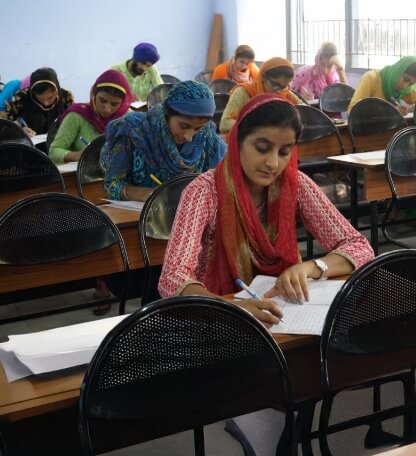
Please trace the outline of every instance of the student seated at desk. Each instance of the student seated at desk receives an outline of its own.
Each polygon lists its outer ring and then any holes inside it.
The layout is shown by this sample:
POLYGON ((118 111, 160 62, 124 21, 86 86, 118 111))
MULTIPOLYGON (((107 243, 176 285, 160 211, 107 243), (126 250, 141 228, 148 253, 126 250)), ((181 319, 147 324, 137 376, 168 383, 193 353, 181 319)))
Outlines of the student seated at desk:
POLYGON ((8 103, 13 97, 15 93, 19 90, 24 90, 30 86, 30 75, 20 80, 15 79, 11 80, 4 84, 1 82, 2 86, 0 89, 0 114, 5 113, 8 103))
POLYGON ((276 93, 295 104, 303 104, 301 100, 291 91, 289 85, 293 78, 294 74, 294 68, 292 63, 285 59, 278 57, 274 57, 263 63, 255 80, 251 83, 245 83, 239 84, 231 90, 231 94, 220 121, 220 132, 224 134, 228 133, 234 124, 241 109, 250 99, 256 95, 264 93, 276 93))
POLYGON ((252 48, 247 45, 239 45, 235 51, 234 56, 230 59, 216 66, 211 77, 211 80, 222 79, 229 79, 237 83, 251 83, 257 75, 259 70, 254 61, 255 59, 255 54, 252 48))
POLYGON ((151 90, 163 83, 163 81, 158 70, 154 65, 161 58, 156 48, 153 44, 147 43, 139 43, 134 49, 132 58, 122 63, 114 65, 111 68, 123 73, 130 84, 133 97, 133 101, 146 101, 151 90))
POLYGON ((101 163, 106 172, 103 186, 112 199, 145 201, 157 184, 150 178, 152 174, 163 182, 176 175, 193 172, 203 172, 216 166, 224 155, 226 146, 223 140, 217 136, 215 124, 210 120, 216 111, 213 93, 205 84, 193 81, 185 81, 175 85, 170 91, 166 99, 145 113, 135 112, 111 123, 106 130, 106 141, 101 152, 101 163))
POLYGON ((129 109, 132 97, 129 84, 123 74, 115 70, 107 70, 99 76, 91 89, 89 103, 75 103, 65 111, 59 120, 60 126, 50 147, 49 156, 56 164, 79 161, 82 152, 86 145, 103 133, 108 123, 124 115, 129 109))
POLYGON ((30 87, 26 89, 17 91, 6 108, 7 118, 14 121, 20 120, 24 129, 29 136, 33 136, 47 133, 53 122, 73 103, 74 99, 72 93, 67 90, 61 88, 58 79, 56 72, 51 68, 40 68, 32 73, 30 77, 30 87))
POLYGON ((315 64, 297 68, 291 86, 294 90, 302 95, 307 100, 319 98, 324 88, 328 85, 340 82, 347 83, 347 77, 344 69, 338 56, 338 52, 336 46, 330 42, 324 42, 315 57, 315 64))
POLYGON ((399 103, 404 101, 404 105, 397 104, 396 107, 403 116, 413 110, 413 106, 416 102, 416 56, 402 57, 396 64, 384 66, 381 70, 371 70, 365 73, 362 77, 356 88, 348 108, 348 112, 359 101, 365 98, 372 97, 376 97, 384 99, 390 102, 394 99, 399 103))
MULTIPOLYGON (((162 296, 187 295, 221 296, 239 291, 235 281, 238 277, 248 284, 258 274, 277 276, 276 285, 265 294, 265 298, 281 296, 287 299, 306 300, 308 295, 307 278, 317 279, 348 274, 370 260, 374 254, 367 240, 349 224, 312 180, 297 169, 297 153, 296 146, 302 127, 297 111, 291 103, 273 94, 263 94, 254 97, 244 106, 231 132, 227 155, 216 169, 204 173, 187 186, 182 195, 167 248, 158 290, 162 296), (296 222, 297 216, 329 253, 321 259, 301 262, 296 237, 296 222)), ((269 299, 246 299, 238 303, 268 326, 278 323, 281 315, 278 305, 269 299)))

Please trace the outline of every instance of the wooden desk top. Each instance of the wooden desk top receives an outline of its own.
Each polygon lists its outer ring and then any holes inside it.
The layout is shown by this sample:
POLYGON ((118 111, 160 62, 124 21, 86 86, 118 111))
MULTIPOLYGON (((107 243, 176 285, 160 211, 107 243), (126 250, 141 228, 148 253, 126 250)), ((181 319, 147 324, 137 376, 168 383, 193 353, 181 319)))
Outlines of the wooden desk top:
POLYGON ((416 455, 416 443, 413 444, 404 446, 397 448, 392 449, 381 453, 377 453, 381 456, 412 456, 416 455))

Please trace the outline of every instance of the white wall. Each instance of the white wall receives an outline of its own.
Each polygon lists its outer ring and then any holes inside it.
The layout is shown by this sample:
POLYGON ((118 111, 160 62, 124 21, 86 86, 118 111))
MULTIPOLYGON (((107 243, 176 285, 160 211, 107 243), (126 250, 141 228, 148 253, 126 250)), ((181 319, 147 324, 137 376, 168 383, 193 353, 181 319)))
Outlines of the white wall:
POLYGON ((211 0, 161 0, 157 1, 131 0, 124 0, 117 2, 106 0, 38 0, 32 3, 25 0, 1 1, 1 18, 0 73, 2 81, 22 78, 41 66, 50 66, 56 69, 62 86, 73 91, 77 101, 88 101, 89 90, 98 75, 114 64, 131 58, 133 47, 140 42, 150 42, 156 45, 161 56, 157 66, 161 73, 170 73, 182 79, 191 79, 204 68, 215 3, 211 0))

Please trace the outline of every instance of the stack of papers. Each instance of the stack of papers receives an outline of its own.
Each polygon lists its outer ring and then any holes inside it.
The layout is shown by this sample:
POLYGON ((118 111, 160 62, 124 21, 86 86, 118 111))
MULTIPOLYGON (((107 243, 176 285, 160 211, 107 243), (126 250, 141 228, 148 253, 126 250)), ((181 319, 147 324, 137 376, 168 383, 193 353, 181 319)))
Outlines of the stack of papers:
POLYGON ((128 315, 123 315, 114 317, 33 333, 21 335, 11 335, 8 342, 0 343, 0 358, 9 382, 34 374, 46 373, 89 363, 97 348, 108 332, 128 315))
MULTIPOLYGON (((343 280, 308 280, 309 301, 299 304, 290 303, 278 297, 273 298, 279 305, 282 311, 284 321, 270 328, 272 333, 321 335, 327 313, 334 298, 342 286, 346 282, 343 280)), ((274 286, 276 278, 274 277, 260 275, 255 277, 249 287, 261 295, 262 295, 274 286)), ((236 298, 247 299, 251 297, 245 290, 235 295, 236 298)))
POLYGON ((102 200, 107 202, 107 207, 114 207, 128 210, 132 210, 137 212, 141 212, 143 208, 144 204, 144 202, 140 201, 123 201, 106 199, 102 198, 102 200))

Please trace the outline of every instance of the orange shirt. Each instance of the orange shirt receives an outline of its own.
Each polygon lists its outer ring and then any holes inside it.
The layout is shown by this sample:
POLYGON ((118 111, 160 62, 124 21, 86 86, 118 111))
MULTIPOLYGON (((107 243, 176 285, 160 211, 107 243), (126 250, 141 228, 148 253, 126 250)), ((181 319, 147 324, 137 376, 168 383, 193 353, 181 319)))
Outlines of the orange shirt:
MULTIPOLYGON (((211 80, 222 79, 230 79, 228 72, 228 61, 226 61, 216 66, 211 77, 211 80)), ((253 62, 248 65, 248 70, 252 81, 253 80, 254 80, 257 75, 259 71, 257 65, 253 62)), ((240 81, 234 81, 238 83, 240 81)))

